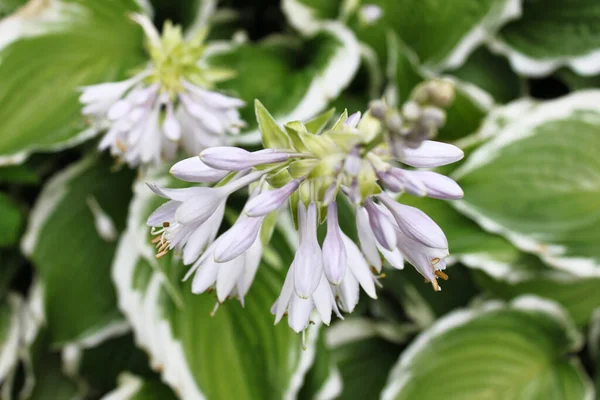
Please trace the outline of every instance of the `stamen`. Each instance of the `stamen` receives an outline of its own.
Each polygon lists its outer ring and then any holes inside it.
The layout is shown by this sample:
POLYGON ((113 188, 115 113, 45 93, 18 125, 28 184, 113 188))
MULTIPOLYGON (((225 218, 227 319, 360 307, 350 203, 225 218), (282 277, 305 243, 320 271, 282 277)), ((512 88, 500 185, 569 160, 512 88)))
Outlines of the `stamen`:
POLYGON ((215 305, 213 309, 210 313, 210 316, 213 317, 214 317, 218 309, 219 309, 220 303, 217 301, 215 304, 215 305))
POLYGON ((116 147, 122 152, 124 153, 127 152, 127 148, 125 144, 119 139, 117 139, 115 143, 116 147))
POLYGON ((446 281, 449 279, 449 276, 445 273, 439 270, 435 270, 437 271, 434 271, 435 275, 440 278, 446 281))
POLYGON ((437 281, 437 279, 433 279, 431 282, 432 286, 434 291, 439 292, 437 291, 441 291, 441 289, 437 281))
POLYGON ((431 265, 433 266, 437 265, 440 261, 440 258, 433 258, 431 261, 431 265))
POLYGON ((166 228, 170 227, 170 223, 168 222, 163 222, 162 226, 165 228, 166 228))

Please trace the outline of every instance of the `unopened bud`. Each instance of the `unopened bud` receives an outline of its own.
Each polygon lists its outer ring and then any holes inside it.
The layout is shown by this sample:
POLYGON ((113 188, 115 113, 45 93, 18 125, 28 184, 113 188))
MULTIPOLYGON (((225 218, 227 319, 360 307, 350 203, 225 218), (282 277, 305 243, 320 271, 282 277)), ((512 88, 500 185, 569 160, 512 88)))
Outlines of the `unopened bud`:
POLYGON ((446 112, 438 107, 431 106, 427 106, 422 109, 422 115, 421 117, 423 124, 438 129, 444 125, 446 121, 446 112))
POLYGON ((389 114, 386 118, 386 124, 387 128, 390 132, 397 133, 399 134, 402 129, 402 125, 403 123, 401 115, 398 112, 394 111, 394 112, 389 114))
POLYGON ((382 120, 384 119, 386 114, 387 108, 384 102, 380 100, 372 100, 369 105, 370 113, 373 117, 377 119, 382 120))
POLYGON ((448 108, 453 103, 455 96, 455 90, 454 86, 451 82, 444 80, 439 80, 430 82, 429 94, 430 102, 433 105, 442 108, 448 108))
POLYGON ((409 121, 415 121, 419 119, 421 115, 421 110, 418 104, 414 101, 410 101, 406 103, 405 103, 402 109, 402 113, 405 119, 409 121))

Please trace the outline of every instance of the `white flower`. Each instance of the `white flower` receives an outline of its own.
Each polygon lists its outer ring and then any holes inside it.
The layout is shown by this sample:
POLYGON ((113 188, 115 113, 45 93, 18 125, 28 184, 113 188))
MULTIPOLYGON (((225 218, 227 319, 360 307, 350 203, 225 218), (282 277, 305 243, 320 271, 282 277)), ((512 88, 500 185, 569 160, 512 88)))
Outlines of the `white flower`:
MULTIPOLYGON (((253 276, 260 256, 256 254, 262 236, 265 221, 283 211, 288 203, 297 210, 298 245, 279 296, 271 309, 277 324, 287 312, 289 326, 296 332, 304 331, 316 318, 329 325, 333 313, 341 317, 340 310, 351 313, 358 303, 361 290, 375 300, 385 260, 393 268, 402 269, 406 258, 438 292, 438 278, 446 279, 444 258, 448 256, 448 241, 439 226, 419 209, 401 204, 382 190, 392 188, 421 196, 450 199, 462 197, 462 190, 454 181, 435 172, 401 169, 401 161, 424 165, 442 165, 463 154, 453 146, 428 144, 420 132, 410 132, 407 144, 412 149, 404 151, 402 138, 379 132, 380 123, 368 114, 361 118, 359 114, 341 118, 331 129, 317 135, 300 129, 296 137, 280 141, 290 143, 289 148, 272 148, 250 152, 241 148, 222 146, 203 150, 198 157, 179 162, 172 169, 173 174, 189 182, 220 182, 216 186, 169 190, 152 186, 156 193, 170 199, 150 217, 148 224, 158 227, 159 256, 170 248, 183 249, 185 263, 192 263, 191 254, 199 257, 187 274, 195 274, 192 286, 194 293, 201 293, 215 287, 219 303, 232 296, 243 297, 239 282, 249 285, 253 276), (222 217, 222 207, 231 193, 252 184, 252 193, 235 223, 210 245, 222 217), (346 223, 355 224, 357 236, 354 241, 340 226, 338 198, 344 198, 355 210, 343 216, 346 223), (324 220, 327 225, 322 248, 318 238, 318 227, 324 220), (419 148, 418 140, 431 150, 432 155, 419 148), (200 257, 196 249, 208 247, 200 257)), ((417 130, 423 121, 417 119, 413 128, 417 130)))
POLYGON ((145 69, 126 81, 100 84, 83 88, 80 100, 83 105, 82 114, 91 117, 93 122, 107 130, 99 145, 100 150, 110 149, 110 153, 133 167, 142 164, 157 164, 163 159, 172 159, 179 147, 189 154, 197 154, 204 148, 227 144, 230 136, 237 134, 244 123, 240 118, 238 108, 245 106, 243 101, 210 90, 214 82, 204 79, 212 70, 204 65, 202 58, 204 53, 203 36, 186 41, 182 40, 181 29, 166 23, 162 38, 146 16, 136 15, 132 18, 144 28, 149 44, 150 61, 145 69))

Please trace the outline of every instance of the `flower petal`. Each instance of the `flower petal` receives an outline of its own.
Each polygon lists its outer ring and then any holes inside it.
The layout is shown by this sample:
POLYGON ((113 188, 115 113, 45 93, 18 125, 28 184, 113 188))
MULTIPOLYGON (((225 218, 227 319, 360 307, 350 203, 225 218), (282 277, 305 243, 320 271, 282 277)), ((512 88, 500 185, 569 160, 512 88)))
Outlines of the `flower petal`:
POLYGON ((459 148, 453 145, 445 143, 427 140, 425 140, 417 149, 405 148, 401 160, 405 164, 418 168, 430 168, 437 167, 453 163, 460 160, 464 157, 464 152, 459 148))
POLYGON ((228 171, 214 169, 203 163, 198 156, 188 158, 178 162, 170 168, 170 173, 178 179, 188 182, 218 182, 228 175, 228 171))

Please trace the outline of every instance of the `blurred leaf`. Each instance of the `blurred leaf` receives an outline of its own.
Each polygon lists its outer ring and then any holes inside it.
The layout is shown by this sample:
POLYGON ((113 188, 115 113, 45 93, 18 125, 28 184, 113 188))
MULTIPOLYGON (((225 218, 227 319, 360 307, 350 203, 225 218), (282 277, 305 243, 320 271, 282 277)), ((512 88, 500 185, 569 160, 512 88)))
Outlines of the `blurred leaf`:
MULTIPOLYGON (((474 85, 468 85, 449 77, 453 80, 456 93, 454 102, 447 110, 447 119, 445 125, 440 129, 438 139, 446 141, 456 140, 477 131, 487 112, 493 103, 492 97, 474 85)), ((388 66, 388 76, 391 86, 391 94, 398 104, 408 101, 413 90, 419 83, 427 79, 427 74, 421 70, 417 56, 402 42, 394 35, 388 35, 388 44, 391 55, 388 66)))
POLYGON ((554 271, 546 267, 535 256, 528 256, 525 261, 514 265, 514 269, 522 276, 517 280, 507 280, 497 279, 485 273, 483 269, 475 274, 475 279, 478 285, 503 299, 509 300, 524 294, 531 294, 552 300, 561 304, 578 326, 582 327, 587 325, 593 312, 600 303, 600 294, 597 288, 600 284, 600 278, 587 278, 578 277, 562 271, 554 271))
POLYGON ((415 51, 424 65, 434 70, 461 65, 469 54, 502 24, 515 15, 510 0, 458 0, 450 2, 442 0, 370 0, 367 4, 379 6, 383 10, 382 18, 371 24, 365 22, 359 7, 349 20, 349 24, 359 39, 373 48, 382 60, 386 59, 385 37, 392 30, 415 51))
POLYGON ((0 302, 0 384, 6 381, 18 362, 21 337, 20 315, 23 301, 21 297, 13 293, 4 298, 0 302))
POLYGON ((32 372, 35 379, 32 393, 26 398, 30 400, 46 400, 50 398, 54 399, 75 400, 81 398, 82 394, 82 389, 78 387, 76 382, 65 376, 62 370, 62 362, 60 353, 49 351, 50 341, 47 331, 43 330, 38 335, 30 351, 30 360, 32 367, 32 372))
POLYGON ((168 386, 159 381, 155 380, 143 379, 137 376, 132 375, 128 373, 124 373, 119 378, 119 386, 103 398, 105 400, 174 400, 179 399, 168 386))
POLYGON ((217 4, 217 0, 150 0, 154 13, 155 24, 160 28, 162 28, 164 21, 168 20, 176 24, 181 24, 184 30, 187 35, 193 35, 200 27, 204 27, 216 8, 217 4))
POLYGON ((557 71, 556 75, 572 90, 580 90, 592 88, 600 88, 600 75, 590 76, 582 76, 568 69, 565 68, 557 71))
POLYGON ((121 79, 127 70, 142 63, 142 39, 141 30, 126 14, 138 10, 135 0, 66 0, 58 2, 45 2, 29 7, 28 15, 24 12, 0 22, 0 79, 3 83, 0 89, 0 121, 0 164, 20 163, 31 151, 49 151, 63 148, 85 140, 95 133, 91 128, 86 129, 86 123, 80 112, 78 88, 84 85, 121 79))
POLYGON ((13 246, 17 242, 23 221, 23 216, 19 207, 10 197, 5 194, 0 192, 0 248, 13 246))
POLYGON ((14 248, 8 249, 0 249, 0 260, 2 260, 0 267, 0 301, 3 301, 8 292, 14 277, 16 276, 20 268, 22 268, 24 263, 23 257, 19 254, 18 250, 14 248))
MULTIPOLYGON (((167 256, 157 262, 149 242, 146 217, 161 202, 150 191, 142 181, 135 186, 135 198, 132 203, 128 228, 121 240, 113 266, 113 279, 117 286, 120 306, 132 325, 137 343, 148 351, 154 370, 161 371, 163 379, 184 399, 200 398, 277 399, 296 396, 302 380, 314 357, 314 345, 318 331, 317 327, 309 330, 308 350, 302 351, 301 338, 288 327, 285 321, 275 327, 269 310, 279 293, 287 268, 293 255, 281 234, 277 229, 271 242, 277 252, 267 249, 269 256, 260 266, 251 289, 245 298, 245 308, 236 301, 228 301, 211 317, 216 301, 212 294, 192 295, 190 281, 181 281, 187 269, 177 259, 167 256)), ((168 184, 167 180, 151 179, 159 184, 168 184)))
POLYGON ((406 317, 421 329, 431 325, 436 319, 457 308, 466 306, 479 292, 472 279, 468 270, 460 264, 449 267, 446 271, 450 279, 441 283, 442 292, 432 291, 431 284, 424 282, 423 278, 411 265, 407 263, 404 270, 400 271, 390 268, 385 272, 386 276, 381 282, 383 287, 378 300, 372 302, 373 313, 392 320, 403 321, 406 317))
POLYGON ((388 341, 379 336, 376 331, 371 329, 368 320, 354 318, 338 322, 327 331, 328 344, 334 360, 340 372, 343 383, 343 391, 337 398, 347 400, 357 399, 364 400, 375 400, 380 398, 380 394, 385 384, 389 372, 402 350, 402 346, 388 341))
POLYGON ((227 45, 217 48, 209 61, 213 65, 226 67, 237 71, 236 77, 221 84, 220 88, 233 92, 248 103, 241 111, 242 118, 248 123, 248 132, 240 137, 241 142, 256 143, 260 141, 253 101, 258 98, 279 122, 310 119, 327 107, 331 99, 335 98, 352 80, 359 66, 360 60, 359 46, 354 37, 345 27, 337 24, 329 24, 309 39, 304 40, 299 46, 285 38, 268 38, 258 43, 247 43, 235 45, 227 45))
POLYGON ((506 103, 516 99, 522 95, 522 82, 518 75, 512 70, 508 60, 501 56, 491 53, 486 47, 482 46, 470 55, 466 61, 460 68, 448 71, 448 73, 462 80, 473 84, 489 93, 499 103, 506 103))
POLYGON ((506 25, 500 32, 500 41, 495 46, 508 55, 514 68, 519 72, 527 75, 542 76, 551 72, 559 66, 567 65, 586 75, 596 74, 600 72, 599 56, 600 52, 600 33, 597 28, 597 22, 600 17, 600 3, 594 0, 524 0, 522 5, 523 13, 522 17, 506 25))
POLYGON ((8 183, 31 184, 39 184, 39 178, 36 172, 27 165, 14 165, 16 166, 11 166, 0 168, 0 183, 8 183))
MULTIPOLYGON (((594 289, 600 282, 600 278, 580 277, 561 271, 556 271, 542 263, 536 256, 523 253, 502 237, 486 232, 474 222, 458 212, 447 202, 434 199, 409 196, 401 196, 401 202, 421 209, 440 225, 448 238, 451 257, 455 258, 476 270, 474 277, 478 286, 503 299, 509 300, 524 294, 532 294, 558 302, 568 311, 578 326, 583 326, 589 322, 590 315, 600 302, 600 294, 594 289)), ((460 289, 455 294, 446 290, 459 277, 455 276, 456 267, 452 267, 447 271, 451 279, 443 284, 443 291, 440 296, 436 293, 432 294, 435 299, 443 299, 442 305, 448 312, 465 293, 460 289)), ((391 285, 404 288, 407 282, 391 285)), ((430 299, 426 304, 434 307, 436 303, 430 299)))
POLYGON ((326 341, 327 329, 322 329, 319 334, 319 338, 315 344, 316 348, 315 361, 305 377, 303 386, 297 398, 302 400, 317 399, 321 400, 339 398, 342 388, 342 383, 340 373, 334 362, 326 341))
POLYGON ((151 372, 147 355, 140 349, 136 347, 131 333, 121 336, 109 339, 94 347, 82 350, 77 373, 78 377, 83 378, 89 387, 92 394, 104 394, 109 391, 117 385, 117 379, 122 372, 127 371, 143 377, 151 377, 155 374, 151 372))
POLYGON ((555 101, 543 103, 520 102, 497 111, 506 114, 505 119, 489 116, 493 123, 480 132, 493 138, 472 153, 464 164, 453 173, 465 192, 464 200, 451 202, 461 211, 471 217, 487 230, 501 234, 522 250, 537 254, 547 263, 581 276, 599 276, 600 252, 597 243, 600 233, 600 166, 594 153, 589 150, 600 146, 600 92, 589 91, 575 94, 555 101))
POLYGON ((27 1, 28 0, 0 0, 0 18, 7 16, 14 12, 20 7, 24 5, 27 1))
POLYGON ((430 399, 453 398, 568 399, 583 399, 593 397, 593 388, 577 359, 569 354, 582 347, 582 337, 564 313, 555 304, 531 297, 522 297, 507 305, 496 302, 489 302, 476 309, 458 311, 443 318, 417 338, 402 354, 392 372, 381 399, 430 399))
POLYGON ((134 172, 125 169, 115 173, 110 171, 109 157, 100 159, 96 156, 90 156, 80 161, 53 177, 45 186, 37 201, 30 218, 29 225, 22 244, 23 251, 34 263, 45 291, 44 303, 50 338, 53 345, 82 340, 109 328, 111 324, 118 323, 123 320, 116 306, 116 296, 110 277, 110 266, 116 247, 116 241, 107 241, 106 232, 99 231, 95 225, 97 216, 90 207, 90 199, 95 200, 108 218, 112 221, 117 232, 124 228, 134 172))

